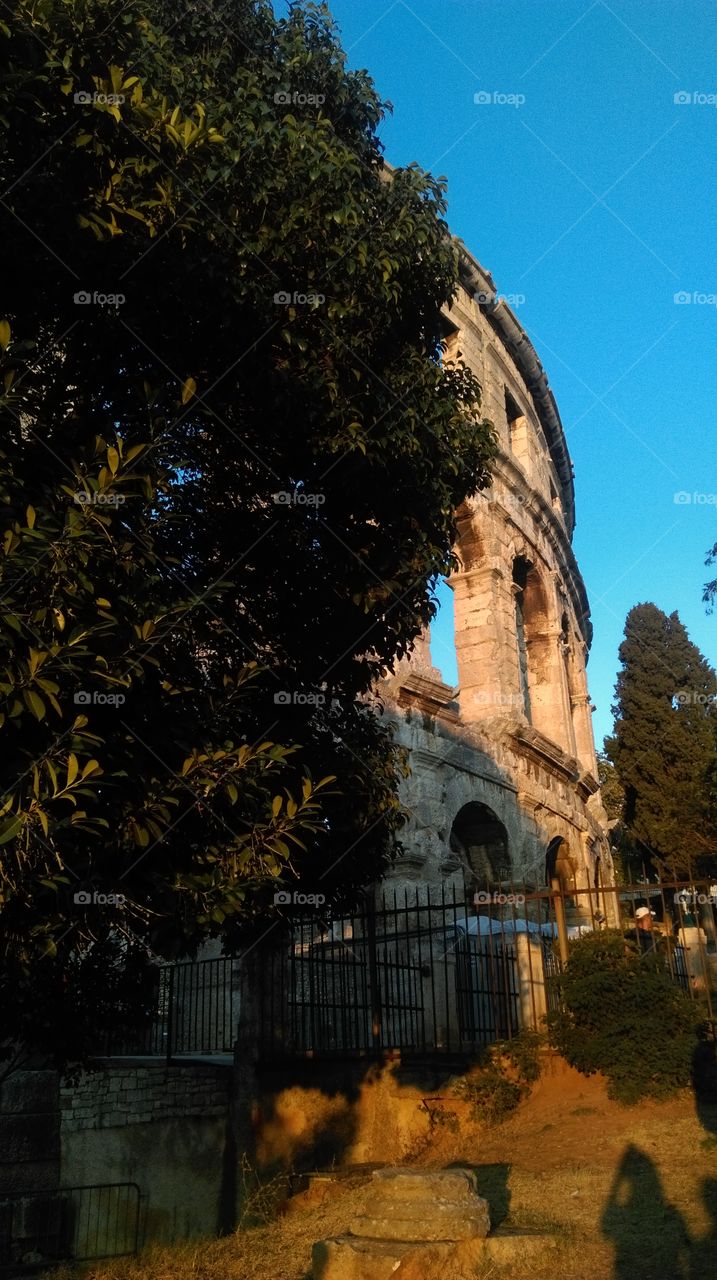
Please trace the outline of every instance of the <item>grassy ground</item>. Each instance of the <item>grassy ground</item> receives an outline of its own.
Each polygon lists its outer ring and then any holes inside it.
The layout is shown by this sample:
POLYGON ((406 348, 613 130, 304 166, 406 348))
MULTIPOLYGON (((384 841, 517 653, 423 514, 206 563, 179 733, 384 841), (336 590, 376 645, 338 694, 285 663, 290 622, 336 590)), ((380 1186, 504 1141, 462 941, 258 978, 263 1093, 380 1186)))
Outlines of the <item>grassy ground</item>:
MULTIPOLYGON (((583 1077, 562 1066, 552 1066, 510 1121, 488 1128, 462 1126, 457 1134, 445 1128, 413 1161, 432 1167, 460 1163, 476 1167, 481 1191, 489 1202, 493 1224, 551 1228, 559 1242, 539 1264, 483 1267, 483 1280, 528 1280, 666 1280, 712 1280, 717 1273, 717 1108, 698 1111, 689 1092, 666 1103, 623 1108, 608 1099, 601 1079, 583 1077)), ((309 1280, 312 1242, 342 1232, 361 1207, 366 1183, 357 1176, 334 1185, 322 1201, 319 1193, 300 1195, 276 1221, 226 1238, 149 1251, 137 1259, 92 1265, 83 1272, 87 1280, 309 1280)), ((78 1274, 64 1271, 56 1280, 69 1280, 78 1274)))

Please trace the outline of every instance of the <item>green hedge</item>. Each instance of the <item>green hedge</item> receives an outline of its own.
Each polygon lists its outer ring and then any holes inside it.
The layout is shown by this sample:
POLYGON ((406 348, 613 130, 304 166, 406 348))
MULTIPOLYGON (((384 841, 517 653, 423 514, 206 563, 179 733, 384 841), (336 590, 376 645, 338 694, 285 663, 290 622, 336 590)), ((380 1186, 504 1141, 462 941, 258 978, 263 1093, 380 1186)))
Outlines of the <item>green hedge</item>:
POLYGON ((640 955, 617 931, 604 931, 576 940, 571 946, 568 963, 558 982, 563 1002, 561 1010, 548 1016, 552 1043, 571 1064, 584 1074, 602 1073, 607 1077, 609 1097, 631 1104, 646 1096, 663 1097, 690 1084, 691 1068, 697 1045, 697 1030, 700 1012, 670 976, 664 955, 640 955))

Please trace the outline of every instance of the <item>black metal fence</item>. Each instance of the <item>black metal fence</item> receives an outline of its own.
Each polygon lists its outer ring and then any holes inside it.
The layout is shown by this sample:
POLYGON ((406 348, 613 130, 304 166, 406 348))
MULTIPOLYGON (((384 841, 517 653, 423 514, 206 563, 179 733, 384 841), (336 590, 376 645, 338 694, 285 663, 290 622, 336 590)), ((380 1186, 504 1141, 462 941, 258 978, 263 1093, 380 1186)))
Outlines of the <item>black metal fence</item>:
POLYGON ((361 905, 345 915, 327 908, 292 907, 273 925, 262 944, 237 959, 227 957, 157 968, 155 1014, 143 1037, 111 1047, 110 1052, 161 1055, 169 1059, 232 1052, 240 1025, 245 1043, 263 1058, 375 1054, 389 1051, 470 1055, 489 1043, 514 1037, 523 1028, 541 1029, 559 1000, 559 976, 576 938, 611 927, 622 931, 628 944, 659 957, 675 981, 712 1016, 712 993, 717 975, 716 885, 668 881, 622 886, 555 883, 549 887, 505 885, 477 891, 456 882, 437 890, 424 886, 367 895, 361 905))
POLYGON ((63 1188, 45 1192, 19 1192, 0 1195, 0 1275, 11 1277, 39 1270, 61 1262, 78 1262, 130 1255, 137 1252, 140 1221, 140 1191, 136 1183, 115 1183, 63 1188))
POLYGON ((186 962, 157 966, 154 982, 154 991, 150 1001, 152 1012, 145 1028, 131 1037, 110 1037, 104 1050, 108 1055, 161 1056, 171 1059, 184 1055, 231 1054, 236 1038, 240 981, 240 960, 228 956, 194 962, 186 962))
POLYGON ((425 887, 369 898, 352 914, 323 920, 316 912, 305 911, 286 920, 281 941, 263 954, 246 978, 253 984, 252 1016, 260 1054, 265 1057, 384 1052, 388 1050, 465 1052, 516 1033, 521 1023, 520 954, 527 947, 516 933, 496 919, 484 929, 472 902, 461 889, 433 891, 425 887))
POLYGON ((667 880, 628 886, 555 883, 547 888, 507 885, 475 892, 458 883, 435 891, 426 885, 370 897, 352 914, 326 916, 307 907, 286 918, 280 938, 243 973, 246 992, 242 1002, 245 1032, 264 1058, 376 1053, 399 1049, 403 1054, 443 1053, 469 1056, 490 1043, 511 1038, 523 1029, 544 1030, 546 1015, 559 1006, 559 975, 577 938, 612 927, 622 932, 628 945, 658 958, 674 981, 712 1017, 712 994, 717 973, 716 886, 667 880))

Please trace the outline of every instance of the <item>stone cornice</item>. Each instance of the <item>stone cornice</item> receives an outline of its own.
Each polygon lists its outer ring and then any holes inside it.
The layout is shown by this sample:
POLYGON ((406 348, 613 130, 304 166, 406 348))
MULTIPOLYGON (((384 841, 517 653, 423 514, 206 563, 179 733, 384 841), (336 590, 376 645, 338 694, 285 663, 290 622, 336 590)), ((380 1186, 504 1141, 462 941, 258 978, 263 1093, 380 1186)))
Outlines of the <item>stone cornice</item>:
POLYGON ((410 673, 401 677, 398 692, 398 700, 400 705, 417 707, 428 714, 457 722, 459 718, 457 700, 459 689, 434 679, 420 674, 410 673))
POLYGON ((578 761, 569 755, 559 746, 530 725, 518 725, 513 727, 509 735, 514 745, 521 754, 526 754, 526 749, 531 755, 536 755, 551 769, 566 780, 574 784, 580 777, 580 767, 578 761))

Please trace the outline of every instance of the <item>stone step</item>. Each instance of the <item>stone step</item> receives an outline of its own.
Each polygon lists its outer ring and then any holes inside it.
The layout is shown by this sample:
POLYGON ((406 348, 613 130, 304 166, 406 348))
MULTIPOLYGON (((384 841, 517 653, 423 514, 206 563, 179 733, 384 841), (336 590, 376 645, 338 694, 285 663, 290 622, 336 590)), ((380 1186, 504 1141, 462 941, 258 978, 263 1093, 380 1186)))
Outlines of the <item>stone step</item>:
POLYGON ((489 1262, 501 1268, 509 1268, 512 1276, 516 1268, 539 1263, 556 1245, 555 1237, 537 1231, 505 1228, 491 1236, 457 1241, 428 1241, 375 1239, 348 1235, 325 1240, 315 1244, 312 1253, 312 1280, 472 1280, 479 1268, 489 1262))
POLYGON ((348 1228, 351 1235, 376 1239, 424 1241, 452 1241, 487 1236, 490 1226, 487 1207, 483 1201, 477 1200, 474 1206, 457 1206, 453 1203, 434 1200, 412 1206, 403 1205, 399 1210, 391 1211, 383 1207, 379 1214, 366 1213, 355 1219, 348 1228))

